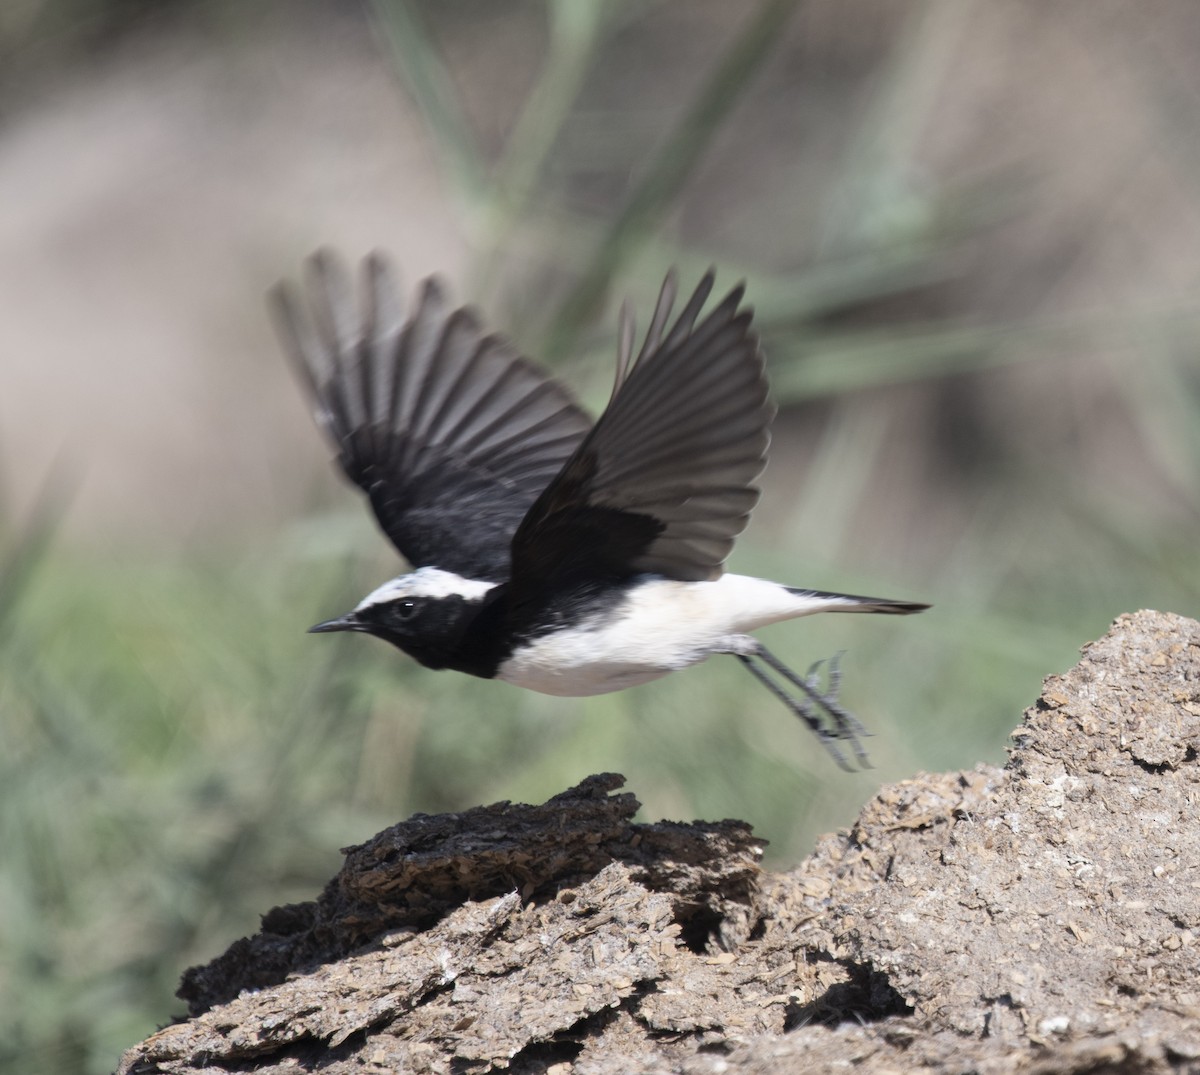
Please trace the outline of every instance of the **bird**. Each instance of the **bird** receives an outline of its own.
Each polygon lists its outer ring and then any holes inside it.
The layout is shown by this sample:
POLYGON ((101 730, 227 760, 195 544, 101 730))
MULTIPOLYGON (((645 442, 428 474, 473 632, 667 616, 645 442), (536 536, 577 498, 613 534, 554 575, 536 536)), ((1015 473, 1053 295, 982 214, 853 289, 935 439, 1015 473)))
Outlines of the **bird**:
POLYGON ((770 652, 751 632, 768 624, 823 612, 917 613, 929 604, 822 591, 724 571, 725 562, 760 495, 755 483, 766 464, 772 407, 763 353, 741 283, 704 314, 716 273, 707 271, 671 321, 679 288, 676 270, 667 273, 639 350, 632 307, 622 306, 614 387, 607 405, 594 424, 563 386, 483 324, 471 306, 455 308, 437 276, 423 280, 407 303, 390 259, 377 250, 362 260, 359 284, 339 255, 324 247, 307 260, 300 285, 284 279, 268 294, 275 327, 345 476, 365 493, 380 527, 411 568, 372 591, 347 613, 312 626, 310 632, 360 632, 385 640, 431 670, 449 669, 555 696, 590 696, 637 686, 721 654, 733 655, 815 733, 840 767, 849 769, 841 744, 865 767, 864 726, 837 701, 841 673, 835 657, 821 683, 820 661, 801 676, 770 652))

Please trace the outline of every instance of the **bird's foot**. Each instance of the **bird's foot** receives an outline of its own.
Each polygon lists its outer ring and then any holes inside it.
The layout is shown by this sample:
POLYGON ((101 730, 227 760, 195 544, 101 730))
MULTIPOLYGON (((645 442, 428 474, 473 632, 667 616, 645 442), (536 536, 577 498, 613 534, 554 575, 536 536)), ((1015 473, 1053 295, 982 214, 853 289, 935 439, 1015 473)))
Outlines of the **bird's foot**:
POLYGON ((738 654, 739 658, 759 680, 812 730, 841 768, 854 772, 854 766, 849 764, 839 744, 848 743, 858 768, 870 768, 870 762, 860 739, 871 734, 854 715, 840 705, 838 698, 841 682, 841 651, 829 659, 816 661, 802 678, 759 643, 751 654, 738 654), (801 693, 796 694, 777 683, 756 661, 760 661, 801 693), (821 669, 827 665, 827 672, 822 683, 821 669))

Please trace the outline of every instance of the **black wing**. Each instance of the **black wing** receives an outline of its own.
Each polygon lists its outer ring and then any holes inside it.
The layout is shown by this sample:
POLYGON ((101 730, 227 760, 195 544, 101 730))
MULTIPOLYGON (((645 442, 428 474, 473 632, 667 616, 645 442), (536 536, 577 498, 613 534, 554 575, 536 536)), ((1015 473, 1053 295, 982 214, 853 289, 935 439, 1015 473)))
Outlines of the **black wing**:
POLYGON ((620 578, 644 571, 689 581, 717 578, 759 495, 752 483, 764 467, 772 414, 763 361, 748 309, 739 311, 743 288, 734 289, 701 323, 696 322, 714 283, 711 270, 703 279, 670 331, 663 335, 675 296, 675 276, 667 276, 645 341, 634 364, 629 362, 633 339, 632 318, 623 311, 620 360, 614 397, 593 429, 535 503, 513 539, 513 584, 526 591, 592 578, 620 578))
POLYGON ((510 540, 529 508, 584 438, 591 422, 560 387, 497 336, 487 336, 470 309, 451 310, 437 280, 425 280, 412 310, 405 313, 389 266, 378 252, 364 262, 366 302, 360 314, 346 268, 329 251, 321 251, 308 262, 308 318, 296 290, 285 282, 272 291, 271 302, 282 338, 313 400, 316 420, 334 442, 344 473, 366 492, 382 529, 413 567, 432 565, 478 580, 503 581, 510 575, 510 540))

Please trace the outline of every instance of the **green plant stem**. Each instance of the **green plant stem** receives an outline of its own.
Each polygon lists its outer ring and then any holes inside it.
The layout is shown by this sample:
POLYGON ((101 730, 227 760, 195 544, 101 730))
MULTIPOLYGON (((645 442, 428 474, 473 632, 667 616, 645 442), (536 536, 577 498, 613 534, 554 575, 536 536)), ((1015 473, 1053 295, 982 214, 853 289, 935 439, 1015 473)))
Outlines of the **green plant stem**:
POLYGON ((646 242, 647 235, 689 177, 694 166, 774 46, 780 41, 784 26, 796 8, 796 0, 767 0, 752 18, 666 142, 558 310, 550 329, 545 353, 552 362, 571 348, 583 324, 592 316, 617 269, 646 242))

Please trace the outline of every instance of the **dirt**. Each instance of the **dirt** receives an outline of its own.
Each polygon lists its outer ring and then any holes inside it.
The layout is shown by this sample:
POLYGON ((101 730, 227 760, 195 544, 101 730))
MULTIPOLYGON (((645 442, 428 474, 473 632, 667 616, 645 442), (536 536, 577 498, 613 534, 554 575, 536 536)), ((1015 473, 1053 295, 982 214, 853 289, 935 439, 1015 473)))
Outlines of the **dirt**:
POLYGON ((1200 645, 1200 623, 1167 613, 1141 612, 1121 617, 1067 675, 1050 677, 1016 733, 1008 766, 916 777, 881 789, 850 830, 827 836, 796 870, 778 875, 760 870, 761 845, 744 822, 635 824, 636 800, 613 774, 596 775, 538 807, 501 803, 456 814, 414 817, 347 851, 344 867, 315 902, 270 910, 260 933, 185 975, 180 992, 192 1015, 126 1052, 121 1073, 363 1071, 572 1073, 665 1072, 1200 1072, 1200 645))

